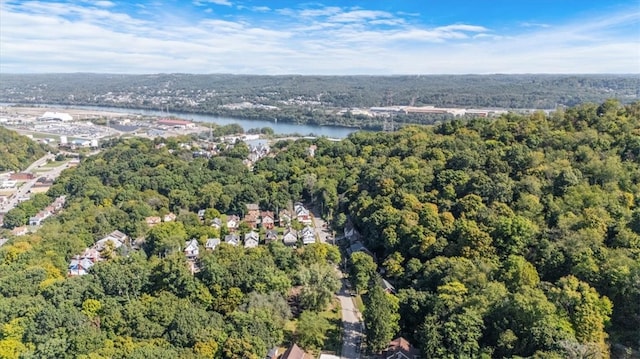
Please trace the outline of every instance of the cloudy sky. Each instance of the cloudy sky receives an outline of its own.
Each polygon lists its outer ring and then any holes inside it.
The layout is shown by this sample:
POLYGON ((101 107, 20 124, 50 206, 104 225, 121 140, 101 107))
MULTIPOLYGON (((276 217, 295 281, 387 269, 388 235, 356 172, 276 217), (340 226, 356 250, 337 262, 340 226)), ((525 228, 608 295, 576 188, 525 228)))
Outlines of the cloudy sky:
POLYGON ((640 73, 640 0, 385 0, 298 2, 281 0, 109 1, 70 0, 66 1, 22 1, 0 0, 0 73, 85 72, 110 73, 177 73, 300 74, 421 74, 512 73, 640 73))

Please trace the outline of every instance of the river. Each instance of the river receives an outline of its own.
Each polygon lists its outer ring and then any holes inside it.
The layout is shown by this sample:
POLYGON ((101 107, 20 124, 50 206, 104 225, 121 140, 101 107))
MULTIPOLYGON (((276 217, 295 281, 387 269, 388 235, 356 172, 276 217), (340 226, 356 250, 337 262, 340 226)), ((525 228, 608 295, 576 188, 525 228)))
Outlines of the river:
MULTIPOLYGON (((275 134, 282 135, 293 134, 317 136, 325 136, 331 138, 343 139, 359 129, 335 126, 322 126, 303 124, 297 124, 276 122, 275 118, 271 120, 252 120, 197 114, 177 112, 165 112, 153 110, 132 109, 113 107, 91 106, 74 106, 43 104, 39 104, 26 106, 45 107, 63 109, 67 108, 72 109, 82 109, 98 111, 102 111, 153 116, 175 117, 196 122, 210 123, 214 123, 218 125, 239 124, 246 131, 250 129, 269 127, 273 129, 275 134)), ((0 104, 6 106, 15 105, 13 104, 0 104)))

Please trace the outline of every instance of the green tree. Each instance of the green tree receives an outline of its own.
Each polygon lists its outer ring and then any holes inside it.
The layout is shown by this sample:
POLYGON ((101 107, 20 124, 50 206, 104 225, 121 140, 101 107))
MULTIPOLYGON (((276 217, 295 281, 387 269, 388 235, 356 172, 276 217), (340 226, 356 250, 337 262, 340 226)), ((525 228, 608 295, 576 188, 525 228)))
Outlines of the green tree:
POLYGON ((327 336, 326 332, 330 329, 330 324, 326 318, 315 312, 306 310, 302 312, 297 322, 296 329, 296 335, 297 341, 301 346, 307 350, 317 350, 323 348, 327 336))
POLYGON ((373 284, 369 288, 367 293, 364 298, 365 309, 363 313, 363 317, 365 324, 365 330, 367 346, 372 352, 377 353, 384 349, 399 331, 399 313, 398 315, 399 304, 398 300, 392 295, 385 292, 380 286, 373 284))

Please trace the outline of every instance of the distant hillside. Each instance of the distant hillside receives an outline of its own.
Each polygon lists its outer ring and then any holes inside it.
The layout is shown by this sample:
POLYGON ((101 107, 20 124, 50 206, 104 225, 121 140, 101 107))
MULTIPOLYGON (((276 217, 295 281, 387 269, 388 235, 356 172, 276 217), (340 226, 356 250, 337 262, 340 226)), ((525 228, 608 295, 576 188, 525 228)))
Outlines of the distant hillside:
MULTIPOLYGON (((129 108, 165 110, 249 118, 276 118, 286 122, 359 126, 365 118, 356 121, 337 114, 336 109, 403 105, 471 108, 484 107, 515 109, 553 109, 560 105, 571 106, 588 102, 599 103, 614 97, 624 104, 640 99, 640 75, 439 75, 389 76, 266 76, 217 74, 209 75, 175 74, 133 75, 86 74, 4 74, 0 87, 0 102, 32 104, 37 103, 108 106, 129 108)), ((407 123, 426 123, 418 119, 407 119, 407 123)))
POLYGON ((37 143, 28 138, 6 128, 0 127, 0 172, 9 171, 19 171, 24 169, 33 162, 46 154, 45 146, 37 143))

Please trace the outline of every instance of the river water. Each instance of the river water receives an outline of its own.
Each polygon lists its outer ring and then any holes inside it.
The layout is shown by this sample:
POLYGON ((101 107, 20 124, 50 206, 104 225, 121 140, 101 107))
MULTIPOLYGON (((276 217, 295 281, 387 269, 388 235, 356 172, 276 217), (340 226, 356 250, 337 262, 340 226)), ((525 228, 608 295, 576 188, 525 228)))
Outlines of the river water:
MULTIPOLYGON (((331 138, 342 139, 359 129, 335 126, 321 126, 313 125, 276 122, 275 118, 270 120, 252 120, 197 114, 136 109, 132 109, 113 107, 89 106, 72 106, 45 104, 28 105, 33 106, 66 109, 82 109, 98 111, 102 111, 155 116, 176 117, 182 119, 206 123, 214 123, 218 125, 239 124, 246 131, 250 129, 269 127, 273 129, 275 134, 282 135, 293 134, 297 134, 305 136, 325 136, 331 138)), ((13 105, 11 104, 1 104, 4 105, 13 105)))

